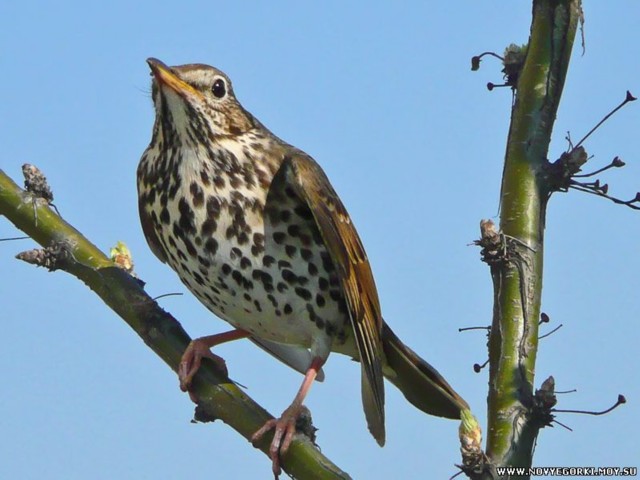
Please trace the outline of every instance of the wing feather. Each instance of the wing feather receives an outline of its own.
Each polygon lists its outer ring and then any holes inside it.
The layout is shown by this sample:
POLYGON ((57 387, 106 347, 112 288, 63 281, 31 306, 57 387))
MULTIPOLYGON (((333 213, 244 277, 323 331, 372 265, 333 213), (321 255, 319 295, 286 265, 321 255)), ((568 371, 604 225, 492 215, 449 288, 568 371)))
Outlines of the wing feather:
POLYGON ((338 273, 348 309, 362 368, 362 392, 364 409, 370 431, 380 444, 384 444, 385 439, 384 416, 384 391, 382 367, 384 356, 381 338, 383 321, 377 291, 368 259, 360 238, 344 206, 323 171, 313 159, 301 153, 285 158, 281 167, 284 180, 309 207, 320 233, 338 273))

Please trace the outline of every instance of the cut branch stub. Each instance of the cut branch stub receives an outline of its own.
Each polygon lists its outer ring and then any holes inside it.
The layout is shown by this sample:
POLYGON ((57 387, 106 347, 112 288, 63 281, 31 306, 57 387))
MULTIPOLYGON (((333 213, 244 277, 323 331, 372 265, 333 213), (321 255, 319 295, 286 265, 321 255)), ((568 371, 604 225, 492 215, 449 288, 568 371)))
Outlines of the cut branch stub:
POLYGON ((24 184, 25 190, 37 198, 41 198, 49 204, 54 200, 53 193, 44 174, 35 166, 30 164, 24 164, 22 168, 24 179, 24 184))
POLYGON ((563 152, 560 157, 552 163, 546 162, 543 169, 544 175, 544 184, 547 187, 549 195, 556 191, 566 192, 569 188, 573 177, 580 172, 582 167, 588 160, 588 155, 584 147, 580 146, 572 149, 567 152, 563 152))
POLYGON ((506 255, 506 247, 503 236, 498 230, 495 224, 492 220, 486 220, 482 219, 480 223, 481 239, 474 241, 474 244, 482 247, 480 254, 481 256, 481 260, 489 265, 504 262, 506 255))
POLYGON ((506 85, 516 88, 519 77, 523 67, 527 52, 527 45, 522 45, 510 44, 505 50, 502 71, 504 75, 506 85))
POLYGON ((591 194, 605 198, 617 204, 623 205, 636 210, 640 210, 640 191, 632 199, 625 200, 609 195, 609 184, 601 183, 600 179, 589 181, 575 180, 592 177, 611 169, 624 167, 626 163, 617 156, 607 165, 589 173, 581 174, 581 167, 589 160, 586 151, 580 146, 562 154, 559 159, 552 163, 546 162, 543 168, 543 183, 547 190, 548 198, 555 192, 566 192, 571 189, 591 194))
POLYGON ((625 162, 616 156, 609 164, 590 173, 580 174, 582 168, 589 158, 582 145, 590 136, 614 114, 627 104, 637 99, 627 90, 624 100, 605 116, 574 146, 568 135, 570 150, 561 154, 560 158, 551 163, 547 161, 543 164, 542 175, 543 184, 547 191, 548 196, 555 192, 565 192, 572 189, 602 197, 633 209, 640 210, 640 203, 638 199, 638 194, 630 200, 625 200, 609 195, 609 184, 601 183, 599 178, 592 182, 579 181, 575 179, 592 177, 613 168, 620 168, 625 166, 625 162))
POLYGON ((507 87, 516 88, 519 75, 523 65, 527 50, 527 45, 518 46, 520 45, 510 44, 505 50, 503 57, 493 52, 486 52, 472 57, 471 62, 471 70, 475 71, 479 70, 482 57, 489 55, 501 60, 503 65, 502 72, 504 76, 505 84, 495 84, 491 82, 487 83, 487 89, 491 92, 494 88, 503 87, 507 87))
POLYGON ((539 428, 551 425, 554 419, 552 408, 556 405, 557 401, 555 393, 555 381, 553 376, 549 376, 542 384, 540 388, 535 391, 533 403, 530 414, 531 422, 539 428))

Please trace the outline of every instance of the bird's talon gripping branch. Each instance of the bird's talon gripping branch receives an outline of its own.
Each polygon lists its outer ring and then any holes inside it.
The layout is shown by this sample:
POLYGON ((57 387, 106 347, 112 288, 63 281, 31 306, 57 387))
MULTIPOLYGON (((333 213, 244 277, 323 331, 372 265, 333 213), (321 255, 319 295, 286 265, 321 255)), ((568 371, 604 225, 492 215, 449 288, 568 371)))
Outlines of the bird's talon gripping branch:
MULTIPOLYGON (((216 367, 224 376, 228 376, 228 371, 224 359, 219 356, 212 353, 210 349, 217 345, 249 336, 249 333, 240 329, 236 329, 231 331, 199 338, 191 341, 184 353, 178 368, 178 374, 181 390, 185 392, 189 390, 193 378, 200 368, 203 358, 207 358, 213 361, 216 367)), ((195 401, 193 395, 191 399, 195 401)))
POLYGON ((268 431, 274 430, 274 436, 269 449, 269 456, 272 461, 272 469, 276 479, 281 472, 280 461, 280 456, 287 452, 293 440, 293 437, 296 432, 296 422, 302 410, 302 406, 294 406, 292 405, 284 411, 281 417, 277 419, 270 419, 257 431, 251 436, 251 443, 255 446, 268 431))
POLYGON ((269 456, 272 461, 272 469, 276 479, 281 471, 280 462, 280 455, 286 453, 292 443, 293 437, 296 432, 297 421, 303 412, 308 413, 308 409, 302 404, 324 361, 323 359, 316 357, 311 363, 306 373, 302 384, 292 403, 282 414, 280 418, 268 420, 260 429, 253 434, 251 441, 254 446, 260 441, 265 434, 275 428, 274 436, 269 449, 269 456))
POLYGON ((227 377, 228 373, 225 360, 221 357, 212 353, 207 343, 201 339, 196 339, 191 342, 183 354, 179 367, 178 374, 180 382, 180 387, 183 392, 188 391, 193 378, 199 369, 203 358, 209 358, 214 362, 217 369, 227 377))

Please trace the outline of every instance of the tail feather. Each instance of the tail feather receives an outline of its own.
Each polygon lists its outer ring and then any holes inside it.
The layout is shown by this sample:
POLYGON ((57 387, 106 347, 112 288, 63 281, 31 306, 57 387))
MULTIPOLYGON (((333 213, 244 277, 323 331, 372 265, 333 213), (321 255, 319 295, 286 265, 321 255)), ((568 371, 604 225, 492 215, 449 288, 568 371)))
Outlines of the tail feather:
POLYGON ((440 374, 437 370, 421 358, 399 339, 385 322, 382 334, 383 346, 388 365, 396 375, 387 375, 388 379, 402 392, 409 402, 424 412, 433 415, 448 418, 459 419, 461 410, 470 408, 465 400, 459 395, 455 391, 440 374))

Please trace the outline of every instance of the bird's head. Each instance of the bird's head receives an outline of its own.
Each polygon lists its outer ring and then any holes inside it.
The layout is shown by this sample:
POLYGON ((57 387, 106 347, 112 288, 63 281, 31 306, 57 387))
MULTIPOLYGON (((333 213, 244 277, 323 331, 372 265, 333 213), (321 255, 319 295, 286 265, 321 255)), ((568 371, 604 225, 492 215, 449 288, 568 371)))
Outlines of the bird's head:
POLYGON ((235 97, 230 79, 221 71, 211 66, 200 64, 189 64, 171 67, 154 58, 146 60, 150 67, 152 76, 152 93, 156 114, 156 126, 165 137, 170 136, 186 144, 200 144, 212 141, 217 137, 240 135, 252 129, 256 121, 240 104, 235 97))

